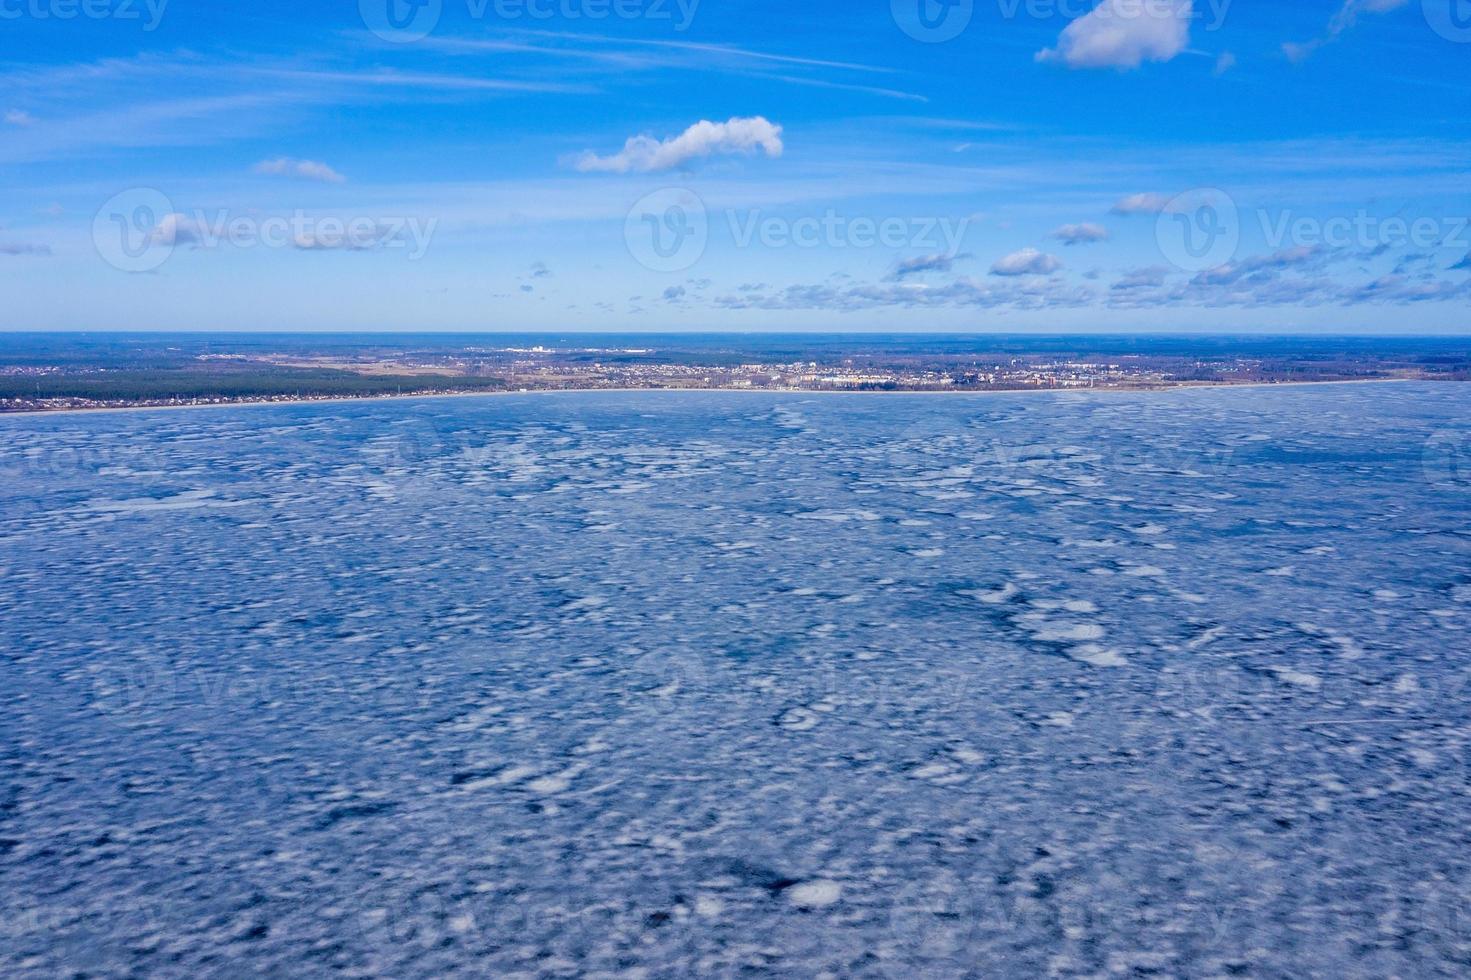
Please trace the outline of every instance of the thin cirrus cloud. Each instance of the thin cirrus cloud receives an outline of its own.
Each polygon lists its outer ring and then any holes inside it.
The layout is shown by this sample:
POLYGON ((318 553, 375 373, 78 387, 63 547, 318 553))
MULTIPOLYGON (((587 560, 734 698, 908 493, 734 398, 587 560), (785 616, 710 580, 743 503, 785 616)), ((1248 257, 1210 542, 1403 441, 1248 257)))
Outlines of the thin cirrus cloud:
POLYGON ((852 73, 894 75, 896 70, 881 66, 781 54, 722 44, 655 39, 617 38, 596 34, 532 30, 519 33, 517 39, 451 38, 428 38, 424 43, 433 49, 454 54, 495 54, 535 56, 599 63, 623 73, 666 69, 729 74, 790 84, 861 93, 879 97, 928 103, 926 96, 889 87, 823 77, 811 73, 852 73))
POLYGON ((1193 0, 1160 0, 1143 4, 1136 0, 1103 0, 1091 12, 1069 23, 1060 36, 1057 47, 1037 52, 1036 61, 1048 63, 1059 63, 1071 69, 1136 69, 1146 61, 1169 62, 1188 48, 1193 10, 1193 0))
MULTIPOLYGON (((524 34, 564 42, 588 42, 599 44, 693 53, 707 59, 712 56, 731 59, 761 61, 800 66, 892 74, 894 69, 881 66, 808 57, 793 56, 744 48, 733 45, 662 39, 632 38, 617 38, 606 35, 562 31, 530 30, 524 34)), ((539 50, 566 53, 566 49, 544 49, 539 50)))
POLYGON ((1003 257, 995 262, 990 271, 992 275, 1004 277, 1015 277, 1029 275, 1049 275, 1063 267, 1061 261, 1054 256, 1032 248, 1026 248, 1003 257))
POLYGON ((4 115, 4 120, 6 124, 14 126, 27 126, 31 125, 35 122, 35 118, 28 113, 22 110, 9 110, 4 115))
POLYGON ((514 94, 518 93, 587 94, 593 91, 589 86, 559 82, 456 75, 443 73, 403 71, 390 69, 378 69, 357 71, 289 68, 240 69, 242 75, 279 79, 299 84, 337 86, 348 88, 423 90, 440 90, 449 92, 514 94))
POLYGON ((1073 246, 1105 241, 1110 237, 1106 228, 1097 223, 1086 223, 1062 225, 1050 236, 1068 246, 1073 246))
POLYGON ((1345 0, 1342 6, 1331 19, 1325 33, 1322 37, 1303 43, 1289 42, 1282 44, 1282 51, 1292 62, 1302 62, 1323 46, 1337 40, 1347 31, 1356 25, 1362 14, 1386 14, 1406 6, 1410 0, 1345 0))
POLYGON ((645 135, 630 137, 620 152, 603 157, 588 150, 575 159, 574 166, 580 172, 641 173, 669 171, 714 155, 750 155, 759 151, 771 158, 779 158, 784 150, 781 127, 760 116, 743 118, 735 117, 722 124, 703 120, 689 127, 680 135, 661 140, 645 135))
POLYGON ((1112 214, 1126 216, 1143 214, 1150 215, 1157 215, 1162 213, 1170 203, 1170 198, 1158 193, 1139 193, 1124 197, 1114 204, 1111 210, 1112 214))
POLYGON ((305 159, 294 159, 283 156, 259 162, 253 169, 256 174, 272 176, 286 176, 337 184, 345 183, 347 178, 326 163, 305 159))

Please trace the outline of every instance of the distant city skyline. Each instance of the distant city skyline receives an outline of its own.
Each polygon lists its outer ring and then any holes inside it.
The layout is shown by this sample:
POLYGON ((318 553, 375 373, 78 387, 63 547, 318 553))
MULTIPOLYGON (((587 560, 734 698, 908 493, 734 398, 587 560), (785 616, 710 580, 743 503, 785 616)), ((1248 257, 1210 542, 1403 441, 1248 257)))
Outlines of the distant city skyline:
POLYGON ((826 0, 802 5, 712 0, 363 0, 315 10, 278 0, 239 6, 183 0, 0 0, 0 288, 6 299, 0 330, 595 332, 1165 332, 1438 334, 1471 332, 1471 143, 1463 129, 1471 110, 1471 5, 1462 0, 1320 0, 1277 6, 1220 0, 826 0))

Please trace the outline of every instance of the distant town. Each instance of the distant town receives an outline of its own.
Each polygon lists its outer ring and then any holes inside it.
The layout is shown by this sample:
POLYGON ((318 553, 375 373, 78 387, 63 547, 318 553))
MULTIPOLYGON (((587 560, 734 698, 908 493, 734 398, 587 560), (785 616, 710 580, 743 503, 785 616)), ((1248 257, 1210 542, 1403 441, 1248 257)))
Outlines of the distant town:
POLYGON ((684 335, 549 338, 382 335, 17 335, 0 336, 0 411, 21 412, 532 391, 641 389, 890 392, 962 392, 1089 389, 1150 390, 1190 386, 1409 379, 1462 381, 1471 378, 1471 346, 1464 341, 1430 339, 1157 337, 885 336, 794 335, 766 336, 684 335))

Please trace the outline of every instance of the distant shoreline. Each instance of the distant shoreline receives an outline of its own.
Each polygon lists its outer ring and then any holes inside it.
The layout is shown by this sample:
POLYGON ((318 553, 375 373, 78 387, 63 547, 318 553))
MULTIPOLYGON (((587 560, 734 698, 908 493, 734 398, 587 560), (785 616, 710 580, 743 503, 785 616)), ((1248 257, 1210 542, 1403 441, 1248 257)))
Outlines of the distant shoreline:
POLYGON ((965 390, 856 390, 852 391, 790 388, 572 388, 501 391, 454 392, 430 394, 389 394, 325 398, 251 399, 219 403, 163 405, 127 405, 78 408, 0 410, 0 418, 84 414, 305 406, 412 400, 434 400, 568 394, 625 394, 632 393, 776 395, 973 397, 978 396, 1094 393, 1103 394, 1163 394, 1182 391, 1269 388, 1319 387, 1341 385, 1395 384, 1417 381, 1427 383, 1459 383, 1451 380, 1417 378, 1382 378, 1315 381, 1218 383, 1214 382, 1170 385, 1152 388, 1097 387, 965 390))

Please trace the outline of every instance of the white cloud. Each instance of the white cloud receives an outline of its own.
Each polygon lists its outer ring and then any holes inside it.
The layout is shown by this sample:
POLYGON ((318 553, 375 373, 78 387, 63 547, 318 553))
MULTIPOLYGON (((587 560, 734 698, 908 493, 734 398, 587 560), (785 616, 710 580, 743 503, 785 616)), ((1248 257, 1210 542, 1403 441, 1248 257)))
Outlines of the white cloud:
POLYGON ((957 259, 968 258, 968 254, 956 255, 938 253, 899 261, 887 281, 898 282, 912 276, 933 272, 950 273, 957 259))
POLYGON ((1283 52, 1291 61, 1300 62, 1305 60, 1321 47, 1336 40, 1344 33, 1356 25, 1361 14, 1385 14, 1405 6, 1410 0, 1344 0, 1342 7, 1334 14, 1323 37, 1304 43, 1287 42, 1282 45, 1283 52))
POLYGON ((1214 74, 1218 76, 1224 75, 1238 64, 1238 58, 1233 52, 1224 52, 1217 59, 1214 69, 1214 74))
POLYGON ((999 259, 991 268, 991 275, 1010 277, 1028 275, 1049 275, 1062 267, 1062 263, 1056 257, 1031 248, 1026 248, 999 259))
POLYGON ((1167 267, 1156 265, 1127 271, 1111 288, 1115 294, 1144 289, 1157 289, 1165 286, 1168 277, 1171 270, 1167 267))
POLYGON ((6 112, 4 116, 5 123, 16 126, 27 126, 32 124, 36 121, 35 118, 25 111, 12 109, 6 112))
POLYGON ((1056 279, 1035 278, 983 283, 961 277, 953 282, 934 285, 919 283, 860 284, 844 287, 831 283, 790 286, 774 292, 746 292, 716 297, 713 302, 717 308, 733 310, 818 310, 842 313, 896 306, 910 308, 1004 308, 1027 310, 1083 307, 1094 301, 1095 295, 1090 288, 1069 286, 1056 279))
POLYGON ((1070 246, 1104 241, 1109 238, 1109 233, 1105 227, 1095 223, 1082 223, 1061 226, 1050 236, 1070 246))
POLYGON ((331 183, 344 183, 347 179, 331 167, 324 163, 310 160, 301 160, 284 157, 279 157, 274 159, 263 161, 255 166, 254 170, 257 174, 281 176, 291 176, 331 183))
POLYGON ((1464 300, 1471 294, 1471 282, 1456 284, 1442 280, 1429 280, 1415 281, 1402 276, 1391 275, 1382 277, 1360 287, 1345 297, 1344 303, 1384 303, 1401 305, 1420 302, 1440 302, 1464 300))
POLYGON ((770 158, 778 158, 783 154, 782 127, 758 116, 746 118, 736 117, 724 123, 703 120, 691 126, 678 136, 661 141, 646 135, 628 138, 622 152, 602 158, 588 150, 575 161, 576 169, 583 172, 610 172, 615 173, 667 171, 715 154, 751 154, 761 150, 770 158))
POLYGON ((304 230, 293 237, 292 246, 301 251, 364 251, 388 245, 395 237, 394 231, 386 226, 366 222, 342 224, 336 223, 329 219, 321 222, 317 227, 304 230))
POLYGON ((1117 215, 1126 215, 1145 214, 1156 215, 1162 213, 1169 204, 1171 199, 1161 194, 1153 193, 1140 193, 1128 196, 1120 200, 1112 207, 1111 212, 1117 215))
POLYGON ((154 244, 169 246, 189 244, 197 244, 203 239, 203 231, 197 222, 180 213, 170 213, 158 221, 149 234, 149 241, 154 244))
POLYGON ((48 245, 25 243, 6 243, 0 242, 0 255, 9 256, 49 256, 53 253, 48 245))
POLYGON ((1332 257, 1330 251, 1321 246, 1296 246, 1265 255, 1250 256, 1238 262, 1229 262, 1198 274, 1192 282, 1199 285, 1223 285, 1236 283, 1246 277, 1265 272, 1269 274, 1265 278, 1273 277, 1279 271, 1320 262, 1332 257))
POLYGON ((1194 0, 1102 0, 1091 12, 1072 22, 1063 30, 1056 48, 1042 50, 1035 59, 1042 62, 1060 62, 1073 69, 1102 68, 1135 69, 1145 61, 1167 62, 1179 55, 1188 46, 1194 0))

